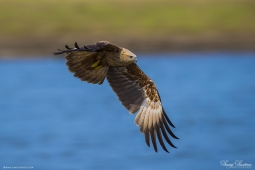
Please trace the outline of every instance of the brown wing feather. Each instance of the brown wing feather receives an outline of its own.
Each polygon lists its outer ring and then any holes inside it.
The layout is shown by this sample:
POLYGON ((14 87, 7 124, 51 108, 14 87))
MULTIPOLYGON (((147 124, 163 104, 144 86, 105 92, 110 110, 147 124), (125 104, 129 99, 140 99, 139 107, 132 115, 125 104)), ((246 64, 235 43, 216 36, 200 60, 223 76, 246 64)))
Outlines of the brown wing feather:
POLYGON ((81 51, 85 52, 83 51, 90 52, 95 52, 106 51, 110 52, 119 51, 120 49, 120 47, 114 45, 107 41, 99 41, 95 43, 95 44, 83 46, 84 47, 79 47, 77 43, 75 41, 75 48, 71 48, 67 45, 65 46, 66 48, 66 50, 59 50, 59 52, 55 52, 52 54, 57 55, 67 53, 67 54, 73 52, 78 51, 83 52, 81 51))
POLYGON ((92 65, 103 58, 104 57, 106 52, 113 52, 119 50, 120 50, 120 48, 106 41, 100 41, 94 44, 85 46, 80 48, 77 43, 74 44, 75 48, 71 48, 67 45, 65 46, 67 50, 58 50, 61 52, 57 52, 53 54, 57 55, 65 53, 67 54, 66 59, 67 60, 66 64, 68 67, 69 71, 74 73, 74 76, 79 78, 83 81, 87 81, 89 83, 98 84, 102 84, 106 76, 109 67, 104 63, 98 63, 103 66, 102 67, 98 69, 93 68, 92 65))
POLYGON ((129 112, 133 114, 133 113, 138 112, 135 119, 135 123, 140 127, 140 131, 145 134, 145 140, 148 146, 150 146, 150 137, 152 142, 154 149, 157 153, 157 148, 156 137, 157 137, 162 148, 167 152, 168 151, 164 144, 163 137, 170 146, 175 147, 170 140, 167 134, 168 133, 174 138, 178 139, 171 130, 168 125, 169 124, 174 127, 172 123, 166 114, 162 106, 160 97, 157 90, 155 85, 151 79, 146 75, 142 71, 136 64, 131 64, 126 67, 109 67, 107 75, 107 79, 110 85, 117 95, 122 103, 129 112))
POLYGON ((102 84, 106 76, 108 70, 108 66, 104 66, 99 69, 94 69, 91 67, 93 64, 93 63, 97 62, 98 58, 98 53, 96 52, 79 51, 75 51, 70 53, 66 56, 66 65, 67 65, 70 72, 74 73, 74 76, 81 79, 82 81, 86 81, 89 83, 98 84, 102 84))

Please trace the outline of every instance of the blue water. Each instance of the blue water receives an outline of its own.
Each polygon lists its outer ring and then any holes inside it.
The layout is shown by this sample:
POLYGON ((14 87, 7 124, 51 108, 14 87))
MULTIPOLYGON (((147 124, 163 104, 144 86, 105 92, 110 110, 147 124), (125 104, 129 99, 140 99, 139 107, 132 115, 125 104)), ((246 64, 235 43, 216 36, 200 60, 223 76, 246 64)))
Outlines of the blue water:
POLYGON ((158 154, 151 148, 147 147, 143 136, 134 122, 135 115, 129 114, 121 104, 109 86, 107 80, 102 86, 88 84, 75 78, 68 72, 64 60, 56 59, 0 60, 0 169, 5 167, 20 166, 32 167, 37 170, 100 169, 144 170, 155 169, 202 169, 227 169, 219 164, 221 160, 229 160, 229 164, 237 159, 255 166, 255 75, 255 53, 220 53, 208 54, 171 54, 169 58, 165 55, 151 56, 141 56, 138 61, 138 65, 154 80, 160 93, 165 110, 176 127, 173 131, 181 139, 172 141, 179 149, 168 147, 170 154, 165 153, 160 147, 158 154))

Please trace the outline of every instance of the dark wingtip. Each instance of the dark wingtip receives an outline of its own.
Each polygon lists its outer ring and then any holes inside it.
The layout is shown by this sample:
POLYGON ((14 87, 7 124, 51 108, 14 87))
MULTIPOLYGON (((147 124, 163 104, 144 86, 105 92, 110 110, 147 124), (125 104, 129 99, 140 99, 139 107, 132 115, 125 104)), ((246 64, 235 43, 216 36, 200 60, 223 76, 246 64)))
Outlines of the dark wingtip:
POLYGON ((178 148, 174 145, 172 145, 173 148, 178 148))
POLYGON ((74 44, 77 49, 81 49, 80 48, 77 43, 76 41, 75 44, 74 44))
POLYGON ((160 124, 160 128, 163 135, 168 144, 174 148, 176 148, 176 145, 175 147, 169 138, 167 134, 164 126, 163 124, 164 123, 160 124))
POLYGON ((147 131, 146 129, 144 133, 145 135, 145 140, 148 147, 150 147, 150 137, 148 129, 147 131))
POLYGON ((71 50, 71 48, 67 45, 65 45, 65 48, 69 50, 71 50))
POLYGON ((65 53, 62 51, 59 52, 54 52, 53 55, 57 55, 65 53))
POLYGON ((174 138, 177 139, 179 139, 177 136, 173 135, 174 136, 170 135, 174 138))
POLYGON ((164 151, 168 153, 171 153, 165 148, 163 148, 164 151))
POLYGON ((163 117, 163 123, 165 127, 168 132, 173 138, 178 139, 178 137, 174 135, 174 134, 169 127, 165 119, 163 117))
POLYGON ((156 136, 154 135, 156 135, 154 129, 151 129, 150 131, 152 142, 155 152, 158 152, 156 140, 156 136))
POLYGON ((146 140, 146 143, 149 148, 150 146, 150 142, 146 140))
POLYGON ((174 129, 175 127, 168 117, 163 107, 162 106, 163 113, 168 123, 169 123, 174 129))
POLYGON ((65 48, 68 50, 64 50, 58 49, 59 52, 54 52, 53 55, 57 55, 67 53, 72 51, 74 50, 67 45, 65 45, 65 48))
POLYGON ((156 127, 156 131, 158 139, 159 142, 164 151, 166 151, 168 154, 169 152, 165 146, 165 144, 164 144, 160 130, 160 126, 157 125, 156 127))

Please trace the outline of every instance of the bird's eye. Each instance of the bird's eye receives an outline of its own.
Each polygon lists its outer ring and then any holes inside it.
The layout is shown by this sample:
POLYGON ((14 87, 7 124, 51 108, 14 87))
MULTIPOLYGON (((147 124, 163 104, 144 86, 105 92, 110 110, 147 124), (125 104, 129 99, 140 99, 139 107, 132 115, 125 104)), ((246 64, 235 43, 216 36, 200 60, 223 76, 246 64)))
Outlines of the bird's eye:
POLYGON ((130 56, 130 58, 133 58, 133 56, 130 56))

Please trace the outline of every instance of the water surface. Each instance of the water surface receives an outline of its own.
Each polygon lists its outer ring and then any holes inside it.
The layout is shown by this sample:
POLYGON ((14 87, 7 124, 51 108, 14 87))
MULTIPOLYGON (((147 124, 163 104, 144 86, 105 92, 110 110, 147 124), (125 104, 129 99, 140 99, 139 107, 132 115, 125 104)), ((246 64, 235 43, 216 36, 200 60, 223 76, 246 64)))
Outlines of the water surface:
POLYGON ((50 59, 12 60, 0 60, 0 150, 0 168, 7 166, 30 166, 37 170, 54 169, 120 169, 124 170, 135 169, 143 170, 154 169, 227 169, 219 164, 222 159, 231 162, 238 160, 254 165, 255 150, 254 146, 255 140, 255 58, 255 54, 245 53, 234 54, 228 53, 217 53, 213 54, 197 54, 177 55, 171 54, 170 58, 164 55, 152 56, 143 56, 139 58, 138 64, 144 71, 155 82, 160 93, 165 110, 176 127, 173 131, 181 139, 172 141, 179 149, 174 149, 167 145, 170 154, 165 153, 160 147, 158 154, 145 144, 144 137, 134 123, 135 115, 130 115, 121 104, 116 96, 109 86, 106 80, 102 86, 89 84, 73 77, 66 67, 64 60, 50 59))

